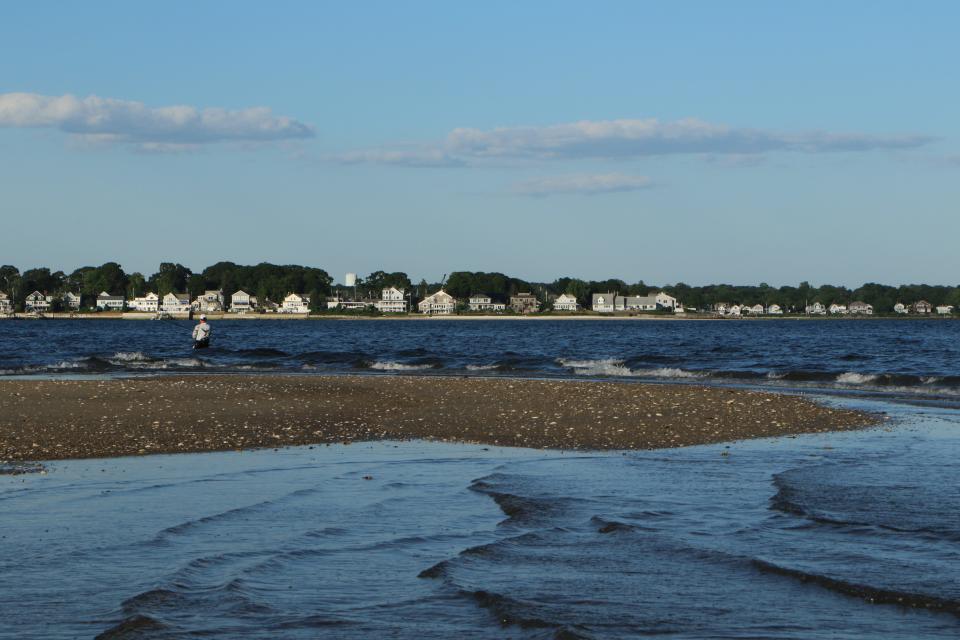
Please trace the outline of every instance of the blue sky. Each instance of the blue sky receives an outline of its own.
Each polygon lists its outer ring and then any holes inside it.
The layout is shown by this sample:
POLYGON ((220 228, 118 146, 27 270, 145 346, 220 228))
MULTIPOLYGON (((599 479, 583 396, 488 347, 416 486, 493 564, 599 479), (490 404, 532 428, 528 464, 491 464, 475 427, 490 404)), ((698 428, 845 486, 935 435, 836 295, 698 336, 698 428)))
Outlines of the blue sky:
POLYGON ((831 2, 603 2, 107 3, 7 3, 0 30, 0 263, 70 269, 115 258, 129 271, 153 272, 162 259, 199 269, 216 261, 301 263, 324 267, 339 280, 345 271, 401 270, 433 281, 453 270, 496 270, 537 281, 564 275, 662 283, 771 283, 959 283, 960 126, 957 119, 960 4, 953 3, 831 2))

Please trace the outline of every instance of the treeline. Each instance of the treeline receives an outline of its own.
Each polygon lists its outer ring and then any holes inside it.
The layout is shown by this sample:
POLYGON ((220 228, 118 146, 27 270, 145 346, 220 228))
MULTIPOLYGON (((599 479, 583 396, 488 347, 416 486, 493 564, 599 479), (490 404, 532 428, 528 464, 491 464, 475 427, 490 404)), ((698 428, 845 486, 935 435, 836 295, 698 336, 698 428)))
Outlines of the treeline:
POLYGON ((313 267, 264 263, 253 265, 239 265, 232 262, 218 262, 197 273, 178 263, 161 263, 155 273, 147 275, 137 272, 127 273, 117 262, 108 262, 97 267, 85 266, 68 273, 41 267, 21 272, 13 265, 0 266, 0 290, 10 295, 18 309, 22 309, 24 298, 34 291, 59 297, 69 291, 81 294, 81 305, 87 309, 95 306, 96 296, 102 292, 134 298, 152 290, 161 296, 171 292, 187 292, 193 298, 208 290, 222 290, 227 297, 241 289, 263 300, 281 301, 290 292, 311 294, 311 306, 320 309, 328 296, 337 294, 362 297, 378 297, 382 288, 394 286, 411 292, 414 301, 443 288, 453 296, 464 300, 472 294, 487 294, 497 301, 508 302, 511 296, 521 292, 533 293, 545 304, 562 293, 573 294, 585 308, 589 308, 593 293, 615 292, 624 295, 646 295, 663 289, 688 307, 707 309, 720 302, 755 305, 779 304, 784 310, 802 312, 806 305, 819 302, 825 305, 862 301, 872 305, 877 313, 890 313, 897 302, 908 304, 924 299, 935 306, 946 304, 960 308, 960 286, 916 285, 893 286, 869 283, 855 289, 831 285, 814 286, 805 281, 795 286, 773 287, 764 283, 754 286, 719 284, 695 287, 682 283, 661 286, 649 285, 641 281, 631 284, 619 279, 594 281, 565 277, 549 282, 528 281, 496 272, 453 271, 443 282, 413 284, 407 273, 377 271, 357 280, 355 288, 336 284, 325 270, 313 267))

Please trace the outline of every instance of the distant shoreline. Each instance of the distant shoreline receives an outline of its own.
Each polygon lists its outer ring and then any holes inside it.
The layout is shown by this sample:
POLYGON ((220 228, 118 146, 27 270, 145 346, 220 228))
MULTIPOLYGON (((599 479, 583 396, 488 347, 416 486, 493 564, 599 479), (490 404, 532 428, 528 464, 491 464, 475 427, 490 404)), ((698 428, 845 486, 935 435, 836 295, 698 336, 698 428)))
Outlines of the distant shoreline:
MULTIPOLYGON (((574 321, 593 320, 616 321, 771 321, 794 320, 839 321, 904 320, 912 321, 925 320, 957 320, 958 316, 933 314, 925 315, 908 314, 900 315, 801 315, 724 317, 711 314, 600 314, 570 314, 488 315, 468 314, 446 315, 402 314, 367 315, 334 314, 206 314, 209 321, 322 321, 367 320, 390 321, 408 320, 425 321, 486 321, 493 320, 516 321, 549 321, 553 320, 574 321)), ((134 320, 139 321, 156 319, 155 314, 138 312, 101 312, 97 313, 49 313, 39 316, 23 313, 0 316, 0 320, 134 320)), ((189 320, 188 314, 175 314, 169 319, 178 320, 189 320)), ((193 320, 197 320, 200 314, 194 314, 193 320)))

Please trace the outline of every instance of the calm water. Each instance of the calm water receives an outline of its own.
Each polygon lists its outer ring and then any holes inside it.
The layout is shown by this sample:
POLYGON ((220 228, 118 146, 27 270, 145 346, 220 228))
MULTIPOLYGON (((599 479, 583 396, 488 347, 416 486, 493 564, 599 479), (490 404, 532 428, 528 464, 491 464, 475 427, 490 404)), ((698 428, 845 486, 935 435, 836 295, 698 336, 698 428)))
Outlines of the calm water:
POLYGON ((482 375, 592 376, 660 379, 688 372, 696 382, 727 383, 736 371, 738 384, 791 385, 832 393, 822 401, 885 411, 892 416, 887 427, 866 431, 646 452, 584 454, 417 443, 379 443, 269 451, 56 462, 42 475, 0 476, 0 638, 424 638, 623 638, 650 635, 683 638, 956 638, 960 630, 960 412, 952 406, 957 322, 727 322, 717 323, 589 322, 216 322, 216 348, 195 358, 184 346, 190 325, 172 322, 49 322, 0 323, 1 366, 20 375, 135 374, 193 371, 401 372, 464 373, 483 365, 482 375))

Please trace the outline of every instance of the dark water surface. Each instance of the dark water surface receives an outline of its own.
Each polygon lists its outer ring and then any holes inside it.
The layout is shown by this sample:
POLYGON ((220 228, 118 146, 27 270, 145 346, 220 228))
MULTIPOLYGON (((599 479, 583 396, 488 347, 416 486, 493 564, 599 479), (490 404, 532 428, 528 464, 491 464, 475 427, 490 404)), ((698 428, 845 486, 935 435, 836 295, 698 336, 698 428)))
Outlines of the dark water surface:
POLYGON ((874 320, 668 321, 550 320, 542 321, 453 320, 259 321, 228 320, 214 322, 213 348, 197 352, 190 350, 190 321, 46 320, 0 321, 0 375, 146 374, 208 372, 394 373, 633 378, 650 380, 737 383, 864 391, 960 401, 960 322, 936 319, 922 320, 874 320))
POLYGON ((722 383, 799 387, 820 393, 822 401, 890 413, 886 426, 866 431, 645 452, 568 453, 421 443, 389 443, 50 463, 45 474, 0 475, 0 638, 628 638, 655 635, 680 638, 953 638, 960 633, 960 412, 954 405, 957 371, 957 322, 216 322, 216 347, 196 357, 183 347, 190 325, 176 322, 0 322, 0 366, 14 375, 141 375, 183 371, 406 372, 449 374, 613 377, 722 383))

